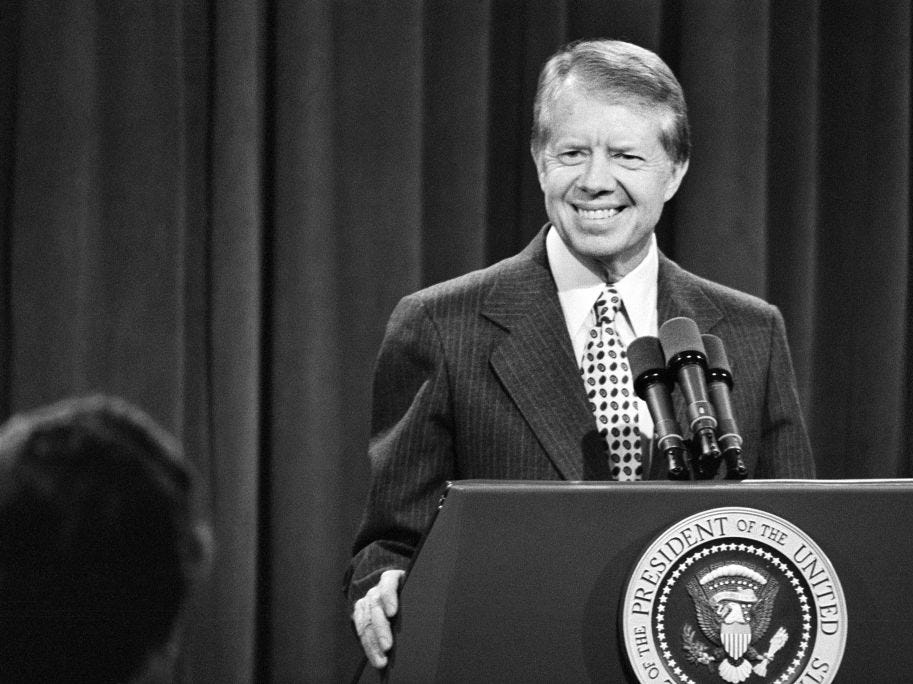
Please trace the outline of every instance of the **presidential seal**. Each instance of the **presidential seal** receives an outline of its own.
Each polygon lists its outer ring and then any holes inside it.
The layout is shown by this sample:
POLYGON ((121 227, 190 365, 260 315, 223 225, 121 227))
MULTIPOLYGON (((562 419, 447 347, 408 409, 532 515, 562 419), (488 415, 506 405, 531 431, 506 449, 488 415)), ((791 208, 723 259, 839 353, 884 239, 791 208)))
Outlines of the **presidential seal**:
POLYGON ((840 582, 829 560, 812 539, 786 520, 757 509, 729 507, 710 510, 684 519, 661 534, 641 557, 630 576, 622 608, 622 628, 630 665, 640 682, 670 684, 732 683, 821 684, 832 681, 841 661, 847 634, 846 604, 840 582))

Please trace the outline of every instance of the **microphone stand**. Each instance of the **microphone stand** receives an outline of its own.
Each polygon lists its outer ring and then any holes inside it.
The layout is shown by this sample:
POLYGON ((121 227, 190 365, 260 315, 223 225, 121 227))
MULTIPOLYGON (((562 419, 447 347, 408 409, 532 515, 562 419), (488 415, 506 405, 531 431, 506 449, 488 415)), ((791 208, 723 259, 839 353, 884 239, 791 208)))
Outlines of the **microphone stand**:
POLYGON ((726 465, 725 480, 744 480, 747 475, 747 467, 744 462, 740 445, 732 445, 725 449, 721 458, 707 458, 702 449, 701 442, 695 438, 680 441, 678 445, 667 447, 662 450, 669 464, 668 480, 683 481, 711 480, 715 478, 723 461, 726 465))

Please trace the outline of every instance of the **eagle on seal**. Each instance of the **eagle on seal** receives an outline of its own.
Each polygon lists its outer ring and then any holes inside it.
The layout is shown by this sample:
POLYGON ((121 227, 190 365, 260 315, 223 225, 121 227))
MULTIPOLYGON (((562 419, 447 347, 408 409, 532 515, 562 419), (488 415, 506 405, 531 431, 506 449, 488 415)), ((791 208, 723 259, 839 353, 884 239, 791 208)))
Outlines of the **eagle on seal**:
POLYGON ((779 585, 773 578, 766 577, 756 570, 740 563, 716 566, 700 578, 692 578, 686 586, 694 604, 698 624, 706 638, 716 647, 713 652, 712 660, 717 663, 717 670, 722 680, 735 684, 745 681, 752 673, 752 661, 756 662, 765 659, 752 647, 768 630, 779 585))

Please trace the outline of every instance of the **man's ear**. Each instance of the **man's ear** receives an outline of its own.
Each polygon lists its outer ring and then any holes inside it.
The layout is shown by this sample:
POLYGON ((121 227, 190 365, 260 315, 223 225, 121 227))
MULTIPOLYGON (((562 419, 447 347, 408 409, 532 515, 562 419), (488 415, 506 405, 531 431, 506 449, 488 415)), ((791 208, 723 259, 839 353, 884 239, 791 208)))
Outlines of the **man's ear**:
POLYGON ((664 195, 664 201, 670 200, 676 193, 689 167, 689 159, 681 163, 673 163, 672 173, 668 182, 664 195))

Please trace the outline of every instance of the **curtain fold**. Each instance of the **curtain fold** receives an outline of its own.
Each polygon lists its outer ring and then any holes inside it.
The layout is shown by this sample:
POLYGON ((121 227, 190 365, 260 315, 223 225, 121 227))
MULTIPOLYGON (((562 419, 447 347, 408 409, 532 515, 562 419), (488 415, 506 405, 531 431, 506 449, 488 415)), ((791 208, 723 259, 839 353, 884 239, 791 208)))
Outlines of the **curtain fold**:
POLYGON ((212 597, 203 616, 207 634, 218 641, 204 651, 205 659, 193 666, 193 681, 243 681, 257 672, 259 570, 269 559, 258 553, 263 505, 261 498, 262 469, 270 463, 263 449, 267 405, 263 389, 267 334, 264 328, 264 274, 268 217, 263 203, 264 188, 266 33, 264 7, 239 0, 214 2, 208 12, 212 82, 208 113, 209 159, 208 274, 206 308, 206 359, 195 355, 191 360, 207 364, 209 399, 206 415, 210 427, 207 468, 216 555, 209 587, 212 597))
POLYGON ((819 119, 818 246, 815 260, 820 291, 827 294, 815 299, 815 346, 809 360, 813 369, 812 428, 823 475, 832 477, 867 476, 901 470, 903 387, 908 381, 899 370, 906 368, 907 281, 909 268, 910 189, 910 5, 892 2, 866 13, 852 3, 824 3, 820 9, 821 106, 819 119), (851 470, 841 464, 845 454, 850 454, 851 470))
POLYGON ((768 65, 769 17, 767 2, 734 3, 722 0, 682 4, 678 74, 686 95, 692 127, 692 160, 675 208, 675 258, 695 272, 759 296, 766 297, 767 247, 766 182, 767 176, 767 119, 763 114, 768 102, 768 65))
MULTIPOLYGON (((817 6, 813 3, 774 2, 771 7, 770 28, 769 103, 767 109, 769 118, 767 160, 770 171, 767 181, 768 253, 767 290, 772 301, 778 303, 789 326, 790 341, 794 359, 810 359, 815 335, 814 320, 817 286, 815 256, 818 244, 817 183, 819 142, 817 133, 820 104, 818 18, 817 6)), ((808 413, 812 379, 811 369, 807 363, 797 363, 795 368, 800 395, 808 413)))
POLYGON ((490 23, 491 7, 489 2, 455 3, 445 0, 434 0, 424 6, 422 44, 422 161, 421 188, 422 206, 420 239, 421 243, 421 283, 437 282, 470 271, 486 261, 486 225, 488 200, 486 191, 489 103, 497 86, 492 84, 488 57, 495 34, 490 23), (442 251, 440 245, 449 245, 449 250, 442 251), (434 92, 434 98, 424 94, 434 92))
POLYGON ((0 2, 0 417, 75 393, 106 391, 139 404, 180 436, 205 485, 218 548, 212 578, 190 607, 179 680, 198 682, 346 682, 358 667, 358 648, 349 627, 340 584, 365 495, 372 367, 388 315, 399 298, 412 290, 494 262, 521 249, 546 219, 529 145, 531 107, 538 70, 548 55, 569 39, 598 36, 628 39, 659 52, 681 78, 690 107, 694 142, 691 170, 657 230, 661 248, 687 269, 769 299, 783 310, 820 475, 834 478, 911 476, 911 344, 910 146, 911 8, 905 0, 868 4, 837 0, 761 0, 754 2, 655 0, 431 0, 427 2, 176 0, 0 2))

